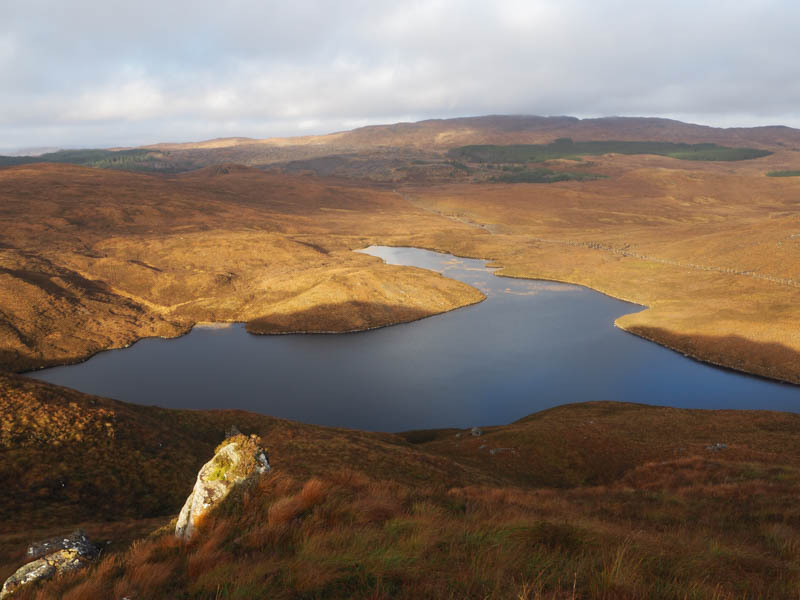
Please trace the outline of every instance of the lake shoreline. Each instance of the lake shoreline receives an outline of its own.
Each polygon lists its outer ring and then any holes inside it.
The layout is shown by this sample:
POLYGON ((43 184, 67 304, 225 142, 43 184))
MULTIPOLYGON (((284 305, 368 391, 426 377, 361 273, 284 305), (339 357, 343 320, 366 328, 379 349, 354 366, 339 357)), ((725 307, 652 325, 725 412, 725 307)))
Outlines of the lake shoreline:
MULTIPOLYGON (((382 259, 382 258, 364 251, 373 247, 420 250, 443 254, 460 259, 483 261, 485 272, 495 277, 521 281, 550 282, 574 286, 591 291, 612 299, 621 301, 641 307, 641 311, 634 311, 616 318, 613 322, 613 326, 621 331, 669 350, 699 363, 720 369, 794 387, 800 385, 800 377, 793 380, 752 370, 711 358, 670 343, 656 336, 648 335, 641 331, 632 330, 619 323, 619 319, 650 309, 647 305, 597 289, 587 285, 568 280, 549 277, 526 277, 501 273, 505 268, 501 263, 497 266, 489 266, 488 262, 498 264, 499 259, 461 255, 422 246, 394 246, 384 244, 351 250, 355 252, 382 259)), ((57 367, 78 365, 87 361, 104 352, 129 348, 140 341, 157 339, 168 340, 181 338, 189 334, 197 328, 206 329, 223 329, 242 324, 246 333, 256 336, 322 335, 356 334, 420 321, 433 316, 445 314, 484 302, 487 298, 484 293, 482 299, 442 311, 405 320, 399 320, 373 326, 359 328, 320 330, 290 329, 283 331, 262 332, 253 330, 249 327, 250 321, 199 321, 188 325, 173 336, 143 336, 123 345, 101 349, 86 356, 71 360, 53 362, 34 369, 15 371, 22 375, 30 374, 57 367)), ((435 271, 444 277, 448 277, 443 271, 435 271)), ((425 268, 412 265, 398 265, 416 268, 425 268)))

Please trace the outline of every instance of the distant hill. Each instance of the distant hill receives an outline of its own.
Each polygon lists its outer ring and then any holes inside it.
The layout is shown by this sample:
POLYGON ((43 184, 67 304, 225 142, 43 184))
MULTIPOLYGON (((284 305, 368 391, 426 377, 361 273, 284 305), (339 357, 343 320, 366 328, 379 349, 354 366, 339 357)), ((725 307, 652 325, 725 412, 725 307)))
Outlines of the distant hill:
POLYGON ((800 130, 782 126, 742 128, 719 128, 660 118, 622 117, 609 117, 586 119, 564 116, 492 115, 488 116, 426 120, 418 122, 368 126, 327 135, 269 139, 231 138, 182 144, 161 144, 145 147, 174 150, 209 149, 237 146, 299 146, 314 145, 335 146, 360 149, 384 146, 444 149, 463 145, 490 144, 547 143, 563 137, 569 137, 577 141, 606 140, 633 141, 654 141, 680 143, 716 143, 736 146, 751 145, 770 147, 800 144, 800 130))
POLYGON ((257 139, 246 137, 221 138, 187 143, 160 143, 134 148, 119 148, 99 150, 65 150, 27 156, 0 156, 0 167, 36 162, 62 162, 94 167, 171 173, 192 170, 215 164, 238 163, 253 167, 275 166, 293 171, 309 171, 319 174, 331 174, 330 165, 320 166, 317 159, 336 156, 337 164, 343 161, 348 165, 335 170, 334 174, 360 178, 393 179, 381 174, 396 168, 399 164, 407 166, 423 160, 433 160, 456 147, 476 145, 547 144, 562 138, 570 138, 576 142, 601 141, 668 143, 679 144, 715 144, 732 147, 762 150, 800 149, 800 130, 782 126, 724 129, 659 118, 613 117, 587 119, 565 116, 492 115, 361 127, 354 130, 314 136, 257 139))

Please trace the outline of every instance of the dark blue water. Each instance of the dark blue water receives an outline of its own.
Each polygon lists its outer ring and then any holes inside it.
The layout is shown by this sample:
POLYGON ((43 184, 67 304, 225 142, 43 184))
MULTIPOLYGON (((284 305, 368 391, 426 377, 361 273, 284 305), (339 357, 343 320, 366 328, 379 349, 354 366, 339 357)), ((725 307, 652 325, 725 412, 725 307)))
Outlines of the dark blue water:
POLYGON ((127 349, 104 352, 81 364, 42 370, 30 376, 94 394, 137 403, 179 408, 239 408, 310 423, 389 431, 426 428, 503 424, 553 405, 590 400, 616 400, 695 408, 762 409, 800 411, 800 387, 776 383, 708 366, 617 329, 612 324, 617 317, 643 308, 580 287, 556 283, 495 277, 484 266, 484 261, 464 259, 411 248, 372 247, 368 252, 391 263, 430 268, 480 288, 489 297, 482 303, 411 323, 356 334, 252 336, 240 324, 224 328, 196 327, 190 334, 178 339, 145 339, 127 349))

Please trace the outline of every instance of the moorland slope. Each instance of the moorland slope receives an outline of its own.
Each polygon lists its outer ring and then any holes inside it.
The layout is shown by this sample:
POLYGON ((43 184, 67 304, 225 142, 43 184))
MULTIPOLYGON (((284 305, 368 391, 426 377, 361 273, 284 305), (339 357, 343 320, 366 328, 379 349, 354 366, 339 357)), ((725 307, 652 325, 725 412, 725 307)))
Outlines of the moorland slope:
POLYGON ((479 233, 462 245, 422 236, 418 243, 467 255, 493 258, 501 276, 545 278, 582 284, 611 295, 648 306, 647 310, 619 318, 617 325, 633 333, 709 362, 796 383, 800 382, 800 330, 797 326, 800 284, 800 223, 797 208, 800 197, 800 178, 765 177, 770 164, 799 159, 777 153, 770 157, 738 163, 690 163, 657 156, 640 157, 616 155, 593 158, 591 170, 609 175, 603 180, 546 184, 463 184, 407 188, 403 192, 412 203, 458 222, 472 224, 479 233))
POLYGON ((312 426, 238 411, 179 411, 129 405, 14 376, 0 376, 2 426, 0 480, 15 493, 4 496, 0 535, 0 579, 24 562, 27 543, 81 525, 94 539, 110 542, 97 566, 18 593, 20 599, 128 597, 255 598, 693 598, 791 598, 800 582, 800 517, 796 501, 800 483, 800 415, 746 411, 698 411, 606 402, 565 405, 474 435, 467 429, 381 434, 312 426), (209 458, 231 424, 260 436, 269 449, 273 472, 229 497, 202 525, 190 544, 178 543, 169 526, 193 484, 197 468, 209 458))
MULTIPOLYGON (((768 177, 767 173, 792 173, 800 163, 796 131, 788 128, 717 129, 658 119, 588 119, 499 116, 370 127, 303 141, 322 158, 285 162, 278 173, 221 163, 183 174, 155 175, 54 164, 30 164, 0 169, 0 365, 14 371, 79 360, 103 349, 127 345, 144 336, 177 336, 199 321, 246 321, 252 333, 356 330, 415 319, 481 300, 477 290, 420 270, 391 267, 350 250, 370 244, 412 245, 495 260, 500 275, 549 278, 578 283, 648 306, 648 310, 618 319, 619 327, 701 359, 777 379, 800 382, 800 331, 796 328, 800 262, 799 177, 768 177), (460 146, 466 143, 529 143, 537 146, 460 146), (664 146, 669 144, 728 144, 722 148, 664 146), (343 138, 355 154, 335 155, 343 138), (650 141, 636 146, 608 139, 650 141)), ((216 140, 183 150, 208 152, 207 161, 220 162, 257 140, 216 140)), ((260 146, 294 147, 298 144, 273 140, 260 146)))
POLYGON ((26 543, 83 525, 94 538, 112 541, 97 568, 19 594, 19 598, 156 597, 236 598, 268 597, 692 598, 793 597, 800 582, 800 518, 796 506, 800 473, 800 423, 796 414, 688 410, 608 403, 575 404, 545 411, 476 436, 457 430, 381 434, 318 427, 235 411, 178 411, 124 404, 4 373, 70 362, 153 335, 178 336, 199 321, 245 321, 251 333, 358 330, 416 319, 482 300, 480 291, 424 270, 389 266, 352 250, 372 244, 411 245, 494 261, 500 276, 547 278, 580 283, 649 308, 618 320, 618 326, 700 359, 800 384, 799 304, 800 236, 800 132, 788 128, 714 129, 662 120, 489 117, 370 127, 328 136, 289 140, 234 139, 80 155, 97 169, 68 164, 76 155, 59 154, 60 164, 19 161, 0 170, 0 460, 0 578, 20 566, 26 543), (177 513, 200 467, 231 424, 262 437, 270 447, 275 473, 223 505, 193 544, 178 544, 161 528, 177 513), (630 152, 625 142, 648 142, 659 154, 630 152), (726 145, 677 152, 662 143, 726 145), (585 153, 581 142, 602 142, 604 151, 585 153), (513 149, 488 145, 538 145, 513 149))
POLYGON ((367 245, 376 237, 470 229, 413 206, 392 192, 256 171, 242 167, 213 167, 173 178, 64 165, 40 164, 0 169, 0 367, 16 371, 81 360, 102 349, 125 346, 144 336, 176 336, 200 321, 249 321, 251 331, 350 331, 412 320, 483 300, 483 295, 471 287, 424 270, 384 265, 380 260, 350 251, 367 245))

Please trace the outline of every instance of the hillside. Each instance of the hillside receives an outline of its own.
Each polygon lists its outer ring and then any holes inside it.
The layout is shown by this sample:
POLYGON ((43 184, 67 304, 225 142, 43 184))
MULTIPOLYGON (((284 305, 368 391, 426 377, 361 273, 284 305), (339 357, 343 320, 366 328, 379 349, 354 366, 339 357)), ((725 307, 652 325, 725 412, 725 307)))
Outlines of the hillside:
POLYGON ((648 306, 647 310, 619 318, 617 326, 703 360, 796 383, 800 382, 800 337, 796 324, 800 235, 795 208, 800 192, 800 179, 765 177, 766 165, 787 159, 779 154, 733 165, 685 164, 670 158, 610 156, 594 160, 592 170, 610 175, 594 181, 512 185, 482 184, 405 188, 406 197, 416 205, 461 223, 471 223, 478 234, 456 247, 445 238, 432 244, 421 235, 421 244, 470 256, 493 257, 501 276, 551 279, 585 285, 613 296, 648 306))
POLYGON ((250 321, 253 329, 273 331, 347 331, 412 320, 483 300, 478 290, 427 271, 390 266, 350 250, 366 246, 376 236, 402 235, 409 230, 436 232, 470 229, 411 206, 391 192, 266 173, 241 167, 215 167, 176 177, 155 176, 64 165, 41 164, 0 169, 0 369, 21 370, 81 360, 102 349, 125 346, 144 336, 177 336, 199 321, 250 321), (329 312, 340 314, 332 321, 329 312))
POLYGON ((19 598, 157 597, 230 598, 260 597, 366 598, 385 597, 577 598, 789 598, 798 583, 798 517, 795 500, 800 482, 800 415, 744 411, 697 411, 611 403, 566 404, 505 426, 486 428, 480 436, 459 430, 377 434, 312 426, 236 411, 177 411, 123 404, 12 376, 3 376, 2 482, 15 485, 0 537, 1 576, 21 564, 25 544, 39 534, 68 531, 79 521, 94 538, 114 541, 97 567, 19 594, 19 598), (191 545, 178 544, 166 529, 126 546, 173 518, 194 481, 194 473, 231 425, 261 436, 269 448, 274 471, 254 486, 230 497, 204 525, 191 545), (54 476, 66 485, 50 486, 54 476))
MULTIPOLYGON (((800 153, 777 144, 745 151, 740 130, 712 130, 720 135, 702 138, 710 129, 656 120, 490 117, 355 130, 352 135, 378 139, 392 131, 400 145, 419 133, 470 125, 492 133, 484 142, 527 131, 576 137, 545 145, 456 147, 460 161, 440 153, 441 148, 380 151, 294 163, 297 172, 272 172, 231 164, 214 165, 182 174, 156 175, 46 163, 0 168, 0 278, 0 366, 15 371, 81 360, 103 349, 125 346, 145 336, 176 336, 200 321, 245 321, 251 333, 358 330, 417 319, 482 300, 475 289, 426 271, 388 266, 352 250, 372 244, 410 245, 495 261, 499 275, 553 279, 578 283, 650 308, 621 318, 617 326, 705 361, 787 381, 800 382, 800 336, 797 331, 797 272, 800 256, 796 211, 800 177, 767 177, 768 173, 796 171, 800 153), (672 131, 682 142, 580 142, 578 127, 593 137, 610 130, 616 138, 672 131), (415 159, 419 152, 440 154, 435 160, 415 159), (729 146, 694 146, 712 140, 729 146), (398 176, 391 188, 382 180, 398 176), (312 176, 315 170, 338 176, 312 176)), ((773 134, 791 137, 793 129, 747 130, 747 143, 756 146, 773 134)), ((229 139, 222 147, 196 151, 232 151, 241 146, 229 139)))
POLYGON ((800 131, 789 127, 718 128, 659 118, 615 117, 584 119, 562 116, 495 115, 491 116, 428 120, 412 123, 366 126, 349 131, 303 137, 255 139, 246 136, 185 143, 159 143, 136 148, 119 148, 104 150, 65 150, 34 156, 0 157, 0 166, 50 162, 78 164, 85 166, 149 172, 178 173, 213 165, 237 163, 253 167, 382 181, 442 181, 459 174, 447 158, 447 152, 462 146, 479 145, 544 144, 567 137, 578 142, 653 142, 683 144, 715 144, 737 148, 798 150, 800 146, 800 131))
POLYGON ((797 146, 800 142, 800 130, 782 126, 742 128, 721 128, 685 123, 671 119, 632 117, 610 117, 582 119, 567 116, 493 115, 487 116, 428 120, 411 123, 366 126, 352 130, 325 135, 257 140, 246 138, 230 138, 183 144, 160 144, 144 147, 171 151, 260 145, 269 146, 335 146, 359 150, 387 146, 391 147, 444 148, 473 144, 498 144, 547 143, 559 138, 567 137, 582 141, 601 140, 677 142, 690 143, 715 143, 739 146, 749 144, 769 146, 797 146))

